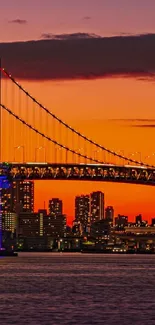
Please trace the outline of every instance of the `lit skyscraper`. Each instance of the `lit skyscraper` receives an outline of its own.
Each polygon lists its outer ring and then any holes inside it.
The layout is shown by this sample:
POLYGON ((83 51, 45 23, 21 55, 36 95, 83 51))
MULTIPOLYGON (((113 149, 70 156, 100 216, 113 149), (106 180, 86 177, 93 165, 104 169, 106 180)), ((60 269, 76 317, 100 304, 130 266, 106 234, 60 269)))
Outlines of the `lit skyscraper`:
POLYGON ((20 181, 18 182, 13 182, 11 187, 7 188, 1 190, 2 212, 2 229, 7 231, 11 231, 14 232, 16 228, 17 234, 18 232, 18 221, 19 213, 23 212, 32 213, 33 213, 34 207, 34 183, 31 181, 20 181))
POLYGON ((7 213, 12 211, 12 194, 11 196, 12 192, 11 187, 10 187, 6 189, 2 189, 1 192, 1 197, 2 207, 2 211, 3 215, 7 214, 7 213))
POLYGON ((52 198, 49 202, 49 214, 52 215, 57 215, 55 216, 59 215, 62 215, 63 213, 63 207, 62 200, 61 200, 58 198, 52 198))
POLYGON ((83 195, 81 196, 77 196, 75 199, 75 220, 76 222, 80 222, 84 227, 87 227, 90 222, 90 196, 88 195, 83 195))
POLYGON ((2 248, 2 219, 3 209, 2 196, 2 192, 3 190, 7 190, 10 186, 9 182, 8 182, 7 178, 3 177, 0 177, 0 251, 2 248))
POLYGON ((2 217, 2 230, 4 231, 8 231, 14 233, 15 233, 17 226, 17 217, 16 213, 10 212, 5 213, 2 217))
POLYGON ((12 211, 15 212, 19 213, 20 212, 24 212, 33 213, 34 209, 34 182, 30 181, 21 181, 17 182, 13 182, 12 187, 12 211))
POLYGON ((8 219, 8 213, 9 215, 12 211, 12 190, 10 186, 9 188, 3 189, 1 191, 1 199, 2 209, 1 207, 2 211, 2 230, 9 230, 7 229, 11 227, 7 224, 10 223, 8 219))
POLYGON ((91 193, 90 198, 90 218, 91 224, 97 221, 104 219, 104 193, 100 192, 102 191, 99 191, 91 193))

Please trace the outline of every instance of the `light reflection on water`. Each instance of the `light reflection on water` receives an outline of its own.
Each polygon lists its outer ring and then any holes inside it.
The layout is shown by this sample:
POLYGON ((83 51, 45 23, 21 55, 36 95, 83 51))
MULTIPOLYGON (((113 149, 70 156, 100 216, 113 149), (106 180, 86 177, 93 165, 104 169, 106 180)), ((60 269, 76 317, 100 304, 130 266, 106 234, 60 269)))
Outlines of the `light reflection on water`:
POLYGON ((100 324, 110 325, 114 324, 127 325, 132 324, 146 325, 144 324, 155 325, 155 255, 135 256, 137 255, 104 255, 78 254, 20 253, 18 258, 0 258, 0 324, 5 325, 13 324, 22 325, 27 324, 40 325, 61 324, 65 325, 100 324))

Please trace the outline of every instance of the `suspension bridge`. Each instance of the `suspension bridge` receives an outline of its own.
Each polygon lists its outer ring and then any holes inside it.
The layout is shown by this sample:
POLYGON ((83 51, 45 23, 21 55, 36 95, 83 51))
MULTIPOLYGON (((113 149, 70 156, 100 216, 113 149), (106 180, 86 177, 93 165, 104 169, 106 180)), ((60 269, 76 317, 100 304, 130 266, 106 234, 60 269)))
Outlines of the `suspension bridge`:
POLYGON ((1 208, 1 189, 10 187, 13 181, 28 180, 68 180, 91 181, 99 181, 127 183, 149 185, 155 185, 155 166, 131 158, 109 149, 102 145, 97 143, 69 125, 42 104, 17 82, 13 76, 5 68, 0 68, 0 249, 1 247, 2 217, 1 208))
POLYGON ((97 143, 83 134, 76 130, 65 122, 46 107, 44 106, 16 81, 14 77, 5 69, 1 67, 0 72, 0 132, 0 173, 1 181, 11 182, 14 180, 21 180, 25 179, 34 180, 78 180, 116 182, 150 185, 155 185, 155 166, 127 157, 109 149, 102 145, 97 143))

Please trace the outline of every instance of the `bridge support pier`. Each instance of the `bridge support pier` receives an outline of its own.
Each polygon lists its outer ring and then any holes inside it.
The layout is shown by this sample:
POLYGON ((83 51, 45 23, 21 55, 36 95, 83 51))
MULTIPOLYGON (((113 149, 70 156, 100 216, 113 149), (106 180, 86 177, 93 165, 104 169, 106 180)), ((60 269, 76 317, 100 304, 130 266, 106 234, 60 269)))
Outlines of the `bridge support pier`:
POLYGON ((3 247, 2 246, 2 210, 3 212, 2 206, 3 202, 2 201, 2 190, 5 189, 6 189, 10 187, 10 184, 6 176, 0 176, 0 249, 1 251, 3 247))

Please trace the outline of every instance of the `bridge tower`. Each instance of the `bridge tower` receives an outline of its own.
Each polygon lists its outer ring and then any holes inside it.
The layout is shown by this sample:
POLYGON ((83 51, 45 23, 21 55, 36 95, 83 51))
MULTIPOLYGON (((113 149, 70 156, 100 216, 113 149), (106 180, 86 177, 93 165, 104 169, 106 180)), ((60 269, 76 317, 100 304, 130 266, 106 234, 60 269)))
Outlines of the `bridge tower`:
MULTIPOLYGON (((2 97, 1 99, 2 95, 2 61, 0 57, 0 104, 2 103, 2 97)), ((2 160, 1 153, 1 141, 2 129, 2 125, 1 121, 2 117, 2 109, 1 104, 0 107, 0 162, 2 162, 1 158, 2 160)))
POLYGON ((6 189, 10 187, 11 186, 6 176, 1 176, 0 174, 0 250, 2 250, 2 198, 1 200, 2 196, 2 189, 6 189))
MULTIPOLYGON (((2 189, 5 189, 10 187, 10 184, 7 178, 7 176, 4 176, 0 175, 0 250, 2 250, 2 198, 1 200, 2 189)), ((0 162, 2 162, 1 142, 2 140, 2 109, 1 104, 0 107, 0 162)), ((1 100, 2 92, 2 78, 1 61, 1 57, 0 59, 0 105, 2 102, 1 100)))
MULTIPOLYGON (((0 251, 2 248, 2 205, 1 194, 3 182, 1 178, 0 179, 0 251)), ((0 106, 0 163, 1 161, 1 134, 2 130, 1 123, 1 109, 2 111, 1 105, 0 106)), ((0 104, 1 104, 1 95, 2 79, 1 63, 1 57, 0 60, 0 104)))

